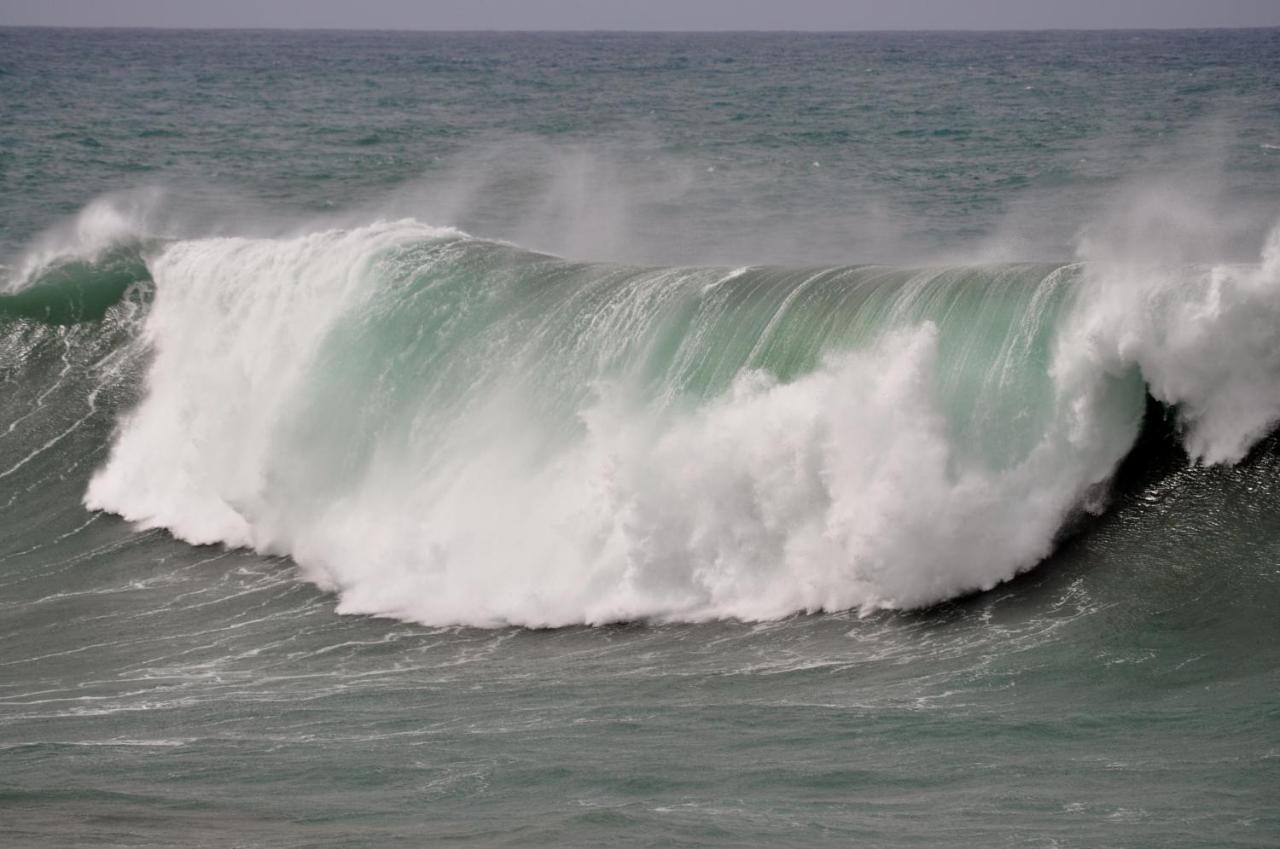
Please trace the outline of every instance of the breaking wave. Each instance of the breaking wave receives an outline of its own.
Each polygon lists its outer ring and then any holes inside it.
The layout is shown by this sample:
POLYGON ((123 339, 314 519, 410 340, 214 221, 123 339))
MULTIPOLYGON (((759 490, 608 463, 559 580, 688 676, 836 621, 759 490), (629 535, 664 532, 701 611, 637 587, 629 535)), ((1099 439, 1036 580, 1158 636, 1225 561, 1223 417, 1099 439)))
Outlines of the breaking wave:
POLYGON ((921 607, 999 584, 1042 561, 1075 518, 1107 509, 1109 483, 1140 433, 1149 396, 1176 411, 1179 439, 1192 460, 1235 463, 1280 420, 1280 231, 1273 232, 1255 264, 1169 265, 1117 261, 948 267, 656 268, 573 262, 401 219, 271 238, 159 236, 116 226, 25 264, 0 302, 0 329, 11 339, 38 326, 119 324, 127 306, 131 329, 119 345, 141 376, 136 403, 122 406, 108 456, 89 484, 83 503, 196 544, 224 544, 291 556, 307 578, 338 593, 340 610, 445 624, 553 626, 637 619, 776 618, 800 611, 921 607))

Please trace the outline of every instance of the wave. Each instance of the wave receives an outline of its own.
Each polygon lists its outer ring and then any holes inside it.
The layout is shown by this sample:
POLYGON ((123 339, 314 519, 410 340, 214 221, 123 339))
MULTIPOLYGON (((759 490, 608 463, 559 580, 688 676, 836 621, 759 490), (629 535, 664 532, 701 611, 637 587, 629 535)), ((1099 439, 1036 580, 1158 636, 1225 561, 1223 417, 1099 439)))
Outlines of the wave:
POLYGON ((143 317, 131 343, 146 373, 137 405, 121 414, 108 459, 92 478, 83 503, 196 544, 224 544, 291 556, 307 578, 338 593, 340 610, 443 624, 550 626, 630 620, 768 619, 803 611, 916 608, 994 586, 1043 561, 1073 517, 1106 508, 1109 483, 1140 433, 1148 395, 1178 411, 1177 433, 1191 459, 1235 463, 1280 420, 1280 230, 1255 264, 1158 266, 1115 262, 934 267, 658 268, 572 262, 404 219, 281 237, 125 238, 40 263, 0 303, 0 322, 98 322, 140 284, 148 289, 143 317))
POLYGON ((125 248, 108 252, 95 260, 71 259, 57 262, 41 269, 34 284, 12 291, 0 294, 0 319, 32 319, 55 325, 63 325, 102 320, 111 308, 120 302, 130 289, 149 282, 149 273, 145 263, 136 250, 125 248))

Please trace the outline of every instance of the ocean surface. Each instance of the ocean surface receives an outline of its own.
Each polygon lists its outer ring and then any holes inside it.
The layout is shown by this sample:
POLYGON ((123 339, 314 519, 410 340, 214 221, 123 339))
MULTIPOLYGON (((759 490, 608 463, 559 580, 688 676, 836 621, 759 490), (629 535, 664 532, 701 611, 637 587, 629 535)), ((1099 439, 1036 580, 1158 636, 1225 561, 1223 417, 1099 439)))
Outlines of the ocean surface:
POLYGON ((7 847, 1280 847, 1280 165, 1280 30, 965 34, 485 34, 0 30, 0 845, 7 847))

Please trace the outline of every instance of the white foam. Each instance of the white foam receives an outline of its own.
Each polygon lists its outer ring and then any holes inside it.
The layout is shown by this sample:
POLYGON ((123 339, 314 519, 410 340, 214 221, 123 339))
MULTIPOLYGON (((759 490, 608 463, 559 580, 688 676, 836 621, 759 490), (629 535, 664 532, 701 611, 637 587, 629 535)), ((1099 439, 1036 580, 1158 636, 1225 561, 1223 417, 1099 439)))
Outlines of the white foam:
MULTIPOLYGON (((1144 266, 1109 263, 1090 271, 1077 308, 1057 338, 1052 367, 1052 422, 1023 458, 995 470, 958 452, 938 400, 939 331, 931 322, 903 328, 870 347, 828 359, 817 370, 785 384, 754 370, 742 373, 725 396, 699 405, 641 402, 624 380, 602 381, 567 438, 548 439, 522 391, 517 362, 483 364, 511 379, 476 383, 480 393, 426 438, 376 435, 370 458, 335 491, 312 487, 300 469, 333 461, 288 438, 315 359, 330 330, 369 296, 379 257, 386 249, 448 234, 407 220, 283 239, 210 239, 173 244, 151 263, 158 294, 146 326, 154 353, 144 402, 124 424, 109 461, 92 481, 85 502, 197 543, 217 542, 291 554, 308 578, 340 594, 339 610, 395 616, 438 625, 558 625, 632 619, 774 618, 798 611, 914 607, 995 585, 1043 559, 1064 519, 1111 472, 1137 433, 1131 405, 1114 403, 1128 373, 1139 367, 1159 397, 1182 406, 1192 453, 1208 461, 1235 459, 1280 413, 1279 235, 1274 234, 1258 267, 1219 266, 1164 276, 1144 266)), ((409 415, 440 421, 441 412, 420 399, 409 415)))
POLYGON ((1258 264, 1183 265, 1169 266, 1108 256, 1087 266, 1087 290, 1073 322, 1064 335, 1076 349, 1076 357, 1061 366, 1079 371, 1070 379, 1085 380, 1092 372, 1120 370, 1136 363, 1155 398, 1177 407, 1186 430, 1184 443, 1193 458, 1211 463, 1239 461, 1254 442, 1280 421, 1280 229, 1271 231, 1258 264))
POLYGON ((259 536, 243 511, 260 499, 274 428, 324 334, 367 284, 369 268, 382 250, 398 244, 437 237, 448 232, 409 222, 394 222, 348 231, 324 231, 293 239, 220 238, 173 243, 150 263, 159 291, 146 323, 146 338, 156 354, 147 376, 146 400, 125 422, 107 466, 92 479, 85 502, 91 509, 109 509, 145 527, 165 527, 189 542, 254 546, 259 536))

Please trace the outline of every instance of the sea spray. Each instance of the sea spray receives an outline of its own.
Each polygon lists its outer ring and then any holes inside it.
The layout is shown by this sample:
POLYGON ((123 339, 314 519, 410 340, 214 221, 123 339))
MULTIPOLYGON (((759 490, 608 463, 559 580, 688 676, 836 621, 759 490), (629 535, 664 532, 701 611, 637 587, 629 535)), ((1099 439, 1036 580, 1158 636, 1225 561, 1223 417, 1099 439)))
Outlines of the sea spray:
MULTIPOLYGON (((772 618, 796 611, 921 606, 995 585, 1042 560, 1069 514, 1090 505, 1138 433, 1144 402, 1143 376, 1178 364, 1163 348, 1135 357, 1132 334, 1164 338, 1166 322, 1138 329, 1100 319, 1118 282, 1085 265, 916 269, 656 269, 568 262, 404 220, 285 239, 208 239, 172 243, 150 260, 157 291, 144 336, 153 354, 144 400, 124 423, 110 460, 90 485, 85 503, 199 543, 217 542, 292 555, 309 578, 340 593, 340 609, 441 623, 554 625, 634 619, 772 618)), ((1242 287, 1265 302, 1273 259, 1255 268, 1188 270, 1150 283, 1179 305, 1187 275, 1242 287)), ((1198 425, 1219 401, 1193 388, 1166 397, 1185 406, 1191 450, 1208 459, 1227 459, 1246 436, 1228 436, 1220 453, 1197 451, 1198 425)), ((1245 368, 1236 375, 1269 403, 1270 386, 1245 368)), ((1245 430, 1254 435, 1271 419, 1264 411, 1245 430)), ((1205 321, 1231 319, 1189 305, 1205 321)))
POLYGON ((292 556, 309 578, 340 593, 340 609, 440 623, 554 625, 634 619, 773 618, 797 611, 918 607, 996 585, 1045 558, 1069 515, 1105 506, 1105 483, 1139 432, 1145 392, 1177 409, 1190 456, 1212 462, 1237 460, 1280 416, 1280 365, 1274 355, 1280 235, 1272 234, 1257 265, 1157 264, 1086 246, 1080 264, 905 268, 659 268, 572 262, 404 219, 278 238, 160 238, 105 200, 78 217, 70 237, 46 237, 34 278, 0 302, 7 315, 93 321, 135 279, 153 293, 134 359, 149 360, 142 402, 122 419, 109 461, 92 480, 84 502, 198 544, 217 543, 292 556))
POLYGON ((1061 357, 1061 379, 1088 381, 1098 371, 1117 371, 1137 364, 1154 398, 1176 408, 1185 431, 1184 444, 1191 457, 1211 463, 1237 461, 1280 420, 1280 270, 1280 226, 1268 235, 1259 264, 1175 265, 1123 261, 1111 256, 1086 265, 1085 294, 1064 335, 1064 344, 1074 349, 1077 355, 1061 357))

